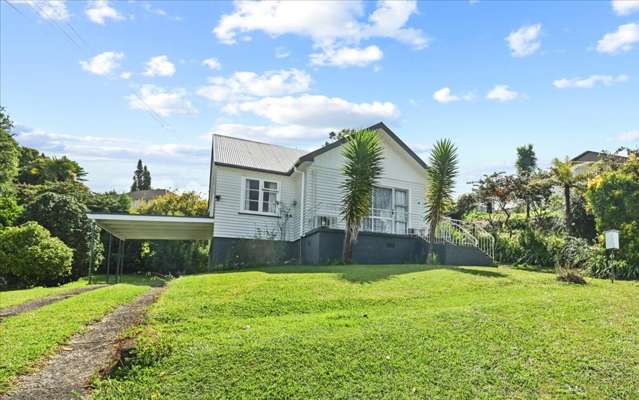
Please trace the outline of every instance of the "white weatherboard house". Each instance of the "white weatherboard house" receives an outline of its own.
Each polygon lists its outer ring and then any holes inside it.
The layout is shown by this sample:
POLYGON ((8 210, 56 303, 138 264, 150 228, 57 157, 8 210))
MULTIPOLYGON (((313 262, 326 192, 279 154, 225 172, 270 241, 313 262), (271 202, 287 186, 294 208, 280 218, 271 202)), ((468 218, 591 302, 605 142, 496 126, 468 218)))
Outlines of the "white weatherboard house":
MULTIPOLYGON (((337 141, 311 152, 214 134, 210 195, 210 212, 215 221, 214 230, 213 261, 216 265, 274 257, 280 261, 295 260, 308 263, 333 262, 341 257, 344 224, 340 216, 344 161, 343 152, 344 140, 337 141), (280 242, 273 250, 274 241, 280 242)), ((421 241, 426 229, 424 218, 425 212, 426 163, 382 122, 368 128, 378 132, 383 148, 383 172, 373 191, 370 216, 363 222, 362 233, 354 250, 354 260, 367 263, 419 261, 426 250, 414 242, 421 241)))
MULTIPOLYGON (((89 214, 90 218, 118 239, 213 240, 208 265, 213 266, 288 263, 319 264, 341 260, 344 224, 340 216, 344 161, 343 154, 344 138, 310 152, 221 135, 213 135, 209 198, 209 216, 200 218, 98 214, 89 214)), ((381 122, 368 128, 377 132, 383 146, 383 171, 373 192, 370 215, 363 223, 353 250, 353 261, 361 263, 392 263, 423 262, 430 245, 425 218, 426 163, 385 125, 381 122)), ((449 221, 439 233, 434 244, 440 263, 481 265, 493 262, 487 255, 492 253, 476 235, 477 231, 449 221)), ((485 234, 486 240, 492 240, 491 235, 485 234)))

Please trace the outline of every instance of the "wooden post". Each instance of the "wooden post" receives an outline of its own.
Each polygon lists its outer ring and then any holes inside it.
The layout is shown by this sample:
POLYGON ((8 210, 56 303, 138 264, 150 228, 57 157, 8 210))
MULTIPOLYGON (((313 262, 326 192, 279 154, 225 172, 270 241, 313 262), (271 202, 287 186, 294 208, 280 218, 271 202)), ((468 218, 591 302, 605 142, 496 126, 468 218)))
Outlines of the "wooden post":
POLYGON ((94 255, 95 239, 95 225, 92 221, 91 223, 90 244, 89 263, 88 276, 89 280, 89 284, 92 284, 92 272, 94 255))
POLYGON ((107 256, 106 267, 106 283, 108 284, 110 280, 110 263, 112 247, 112 235, 109 231, 109 239, 107 256))

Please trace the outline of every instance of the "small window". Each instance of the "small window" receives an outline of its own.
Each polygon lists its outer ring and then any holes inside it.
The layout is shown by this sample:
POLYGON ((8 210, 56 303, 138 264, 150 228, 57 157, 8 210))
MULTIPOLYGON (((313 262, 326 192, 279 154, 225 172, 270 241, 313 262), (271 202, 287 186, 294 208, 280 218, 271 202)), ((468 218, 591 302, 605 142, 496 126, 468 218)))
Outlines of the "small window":
POLYGON ((244 182, 244 198, 243 211, 261 213, 276 214, 278 201, 279 191, 278 183, 276 182, 249 178, 245 178, 244 182))

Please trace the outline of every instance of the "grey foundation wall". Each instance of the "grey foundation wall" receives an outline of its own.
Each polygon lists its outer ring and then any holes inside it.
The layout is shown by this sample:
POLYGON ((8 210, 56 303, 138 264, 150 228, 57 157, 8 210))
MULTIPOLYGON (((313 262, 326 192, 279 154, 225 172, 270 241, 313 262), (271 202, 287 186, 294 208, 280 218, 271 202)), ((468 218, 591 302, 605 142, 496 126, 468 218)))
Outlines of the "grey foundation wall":
MULTIPOLYGON (((212 254, 212 264, 215 268, 252 266, 259 265, 303 264, 315 265, 337 263, 341 262, 344 232, 340 230, 320 228, 310 232, 303 238, 294 242, 248 239, 226 238, 214 238, 212 254)), ((425 262, 430 244, 419 237, 368 232, 361 232, 353 248, 353 262, 360 264, 419 264, 425 262)), ((434 244, 436 263, 446 265, 493 265, 492 260, 477 248, 444 244, 434 244)))

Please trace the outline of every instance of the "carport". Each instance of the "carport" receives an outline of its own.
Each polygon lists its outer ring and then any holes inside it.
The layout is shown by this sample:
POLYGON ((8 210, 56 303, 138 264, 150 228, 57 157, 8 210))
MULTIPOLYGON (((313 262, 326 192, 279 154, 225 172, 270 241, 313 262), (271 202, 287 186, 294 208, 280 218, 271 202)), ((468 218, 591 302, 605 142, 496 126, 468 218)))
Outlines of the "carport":
MULTIPOLYGON (((88 213, 87 217, 93 222, 93 227, 98 226, 109 233, 106 266, 107 283, 109 283, 113 238, 117 239, 117 245, 115 279, 116 283, 120 281, 124 262, 124 253, 126 246, 126 240, 212 240, 213 234, 214 219, 209 217, 161 216, 101 213, 88 213)), ((92 279, 92 268, 96 237, 94 228, 92 232, 89 266, 89 283, 92 279)))

